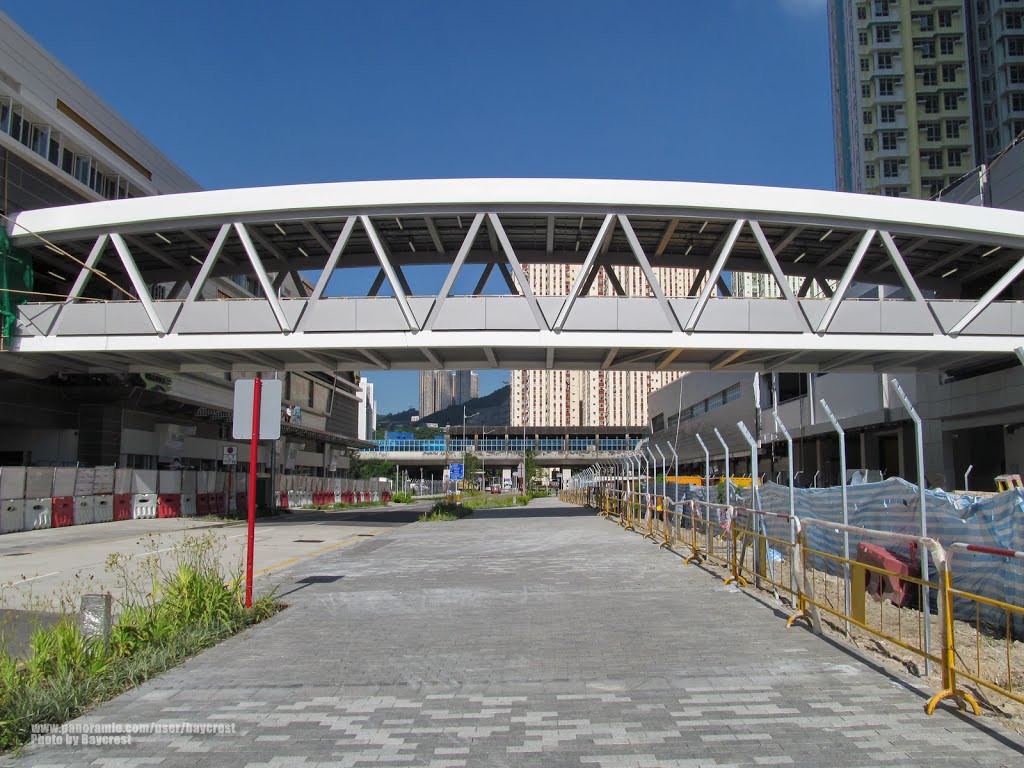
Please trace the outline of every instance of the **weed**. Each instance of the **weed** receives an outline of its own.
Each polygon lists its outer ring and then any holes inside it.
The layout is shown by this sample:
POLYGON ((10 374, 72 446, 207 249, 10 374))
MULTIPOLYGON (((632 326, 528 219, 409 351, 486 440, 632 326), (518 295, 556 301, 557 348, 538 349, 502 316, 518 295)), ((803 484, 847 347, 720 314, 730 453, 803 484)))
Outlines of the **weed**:
POLYGON ((224 568, 223 546, 210 534, 188 538, 170 550, 170 562, 165 562, 155 537, 147 545, 147 552, 139 558, 113 554, 107 559, 107 569, 122 585, 122 597, 118 602, 118 619, 111 629, 109 642, 83 635, 73 617, 68 614, 52 628, 36 630, 31 639, 31 655, 22 663, 0 648, 0 751, 18 747, 28 739, 32 723, 60 723, 79 715, 88 707, 131 688, 225 638, 276 613, 282 607, 271 594, 256 601, 251 608, 244 607, 240 576, 227 573, 224 568))

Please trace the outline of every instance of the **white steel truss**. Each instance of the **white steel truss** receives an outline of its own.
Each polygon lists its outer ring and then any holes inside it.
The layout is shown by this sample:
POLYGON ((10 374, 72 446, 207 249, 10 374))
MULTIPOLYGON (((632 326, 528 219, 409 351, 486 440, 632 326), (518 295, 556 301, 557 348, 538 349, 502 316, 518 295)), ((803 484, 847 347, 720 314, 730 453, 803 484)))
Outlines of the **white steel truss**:
POLYGON ((255 353, 263 364, 283 370, 393 368, 522 368, 686 370, 937 370, 1013 353, 1024 334, 1024 213, 967 206, 813 191, 652 182, 488 179, 337 184, 211 192, 90 204, 21 213, 8 228, 14 244, 34 257, 44 292, 67 290, 67 299, 21 305, 16 332, 0 365, 9 367, 19 359, 56 370, 116 371, 251 370, 255 353), (531 288, 530 269, 547 263, 577 268, 567 295, 545 296, 531 288), (204 299, 204 288, 215 278, 246 278, 259 289, 248 299, 204 299), (777 298, 733 296, 728 274, 757 273, 777 288, 777 298), (686 296, 668 296, 658 279, 658 269, 687 269, 697 276, 686 296), (337 295, 349 269, 372 268, 377 274, 366 296, 337 295), (423 294, 411 290, 409 272, 425 265, 445 274, 439 288, 423 294), (637 267, 648 289, 641 295, 628 295, 615 267, 637 267), (482 271, 471 294, 453 295, 458 279, 469 264, 482 271), (120 283, 129 301, 118 300, 95 272, 120 283), (167 298, 154 299, 150 286, 171 284, 167 298), (486 292, 492 278, 504 282, 504 293, 486 292), (298 287, 293 296, 280 295, 288 277, 298 287), (607 287, 603 296, 591 290, 602 273, 607 287), (807 298, 814 285, 824 298, 807 298))

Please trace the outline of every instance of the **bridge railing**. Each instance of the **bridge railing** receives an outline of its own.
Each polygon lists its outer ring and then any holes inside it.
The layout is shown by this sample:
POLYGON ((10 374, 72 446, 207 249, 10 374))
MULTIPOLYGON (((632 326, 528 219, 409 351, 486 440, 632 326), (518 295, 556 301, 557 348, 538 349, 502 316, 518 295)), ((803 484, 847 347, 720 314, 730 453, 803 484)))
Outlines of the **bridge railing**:
POLYGON ((647 491, 641 479, 594 477, 562 492, 563 501, 594 507, 604 517, 616 520, 625 530, 638 532, 665 548, 685 553, 684 564, 703 563, 726 570, 725 584, 768 591, 791 609, 787 625, 803 620, 818 633, 827 630, 850 639, 869 637, 892 658, 907 651, 921 663, 906 666, 934 683, 938 689, 925 706, 928 714, 946 697, 980 715, 976 693, 994 708, 1002 701, 1024 703, 1024 604, 1018 584, 1001 600, 961 587, 956 563, 982 557, 996 565, 1024 561, 1024 552, 959 543, 944 547, 932 538, 858 527, 824 520, 693 500, 679 501, 647 491), (919 556, 927 550, 932 563, 927 576, 891 553, 908 549, 919 556), (858 540, 856 559, 840 554, 849 549, 848 537, 858 540))

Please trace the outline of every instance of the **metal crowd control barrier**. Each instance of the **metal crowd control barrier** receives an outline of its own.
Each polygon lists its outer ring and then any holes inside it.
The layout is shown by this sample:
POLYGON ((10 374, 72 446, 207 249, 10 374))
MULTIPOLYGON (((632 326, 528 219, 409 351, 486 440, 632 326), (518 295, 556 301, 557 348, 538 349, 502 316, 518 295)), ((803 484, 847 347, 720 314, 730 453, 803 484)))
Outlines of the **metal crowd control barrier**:
POLYGON ((969 552, 977 555, 1024 561, 1024 552, 956 542, 948 546, 941 592, 944 596, 943 627, 944 637, 943 650, 944 660, 943 689, 928 701, 927 712, 931 714, 939 702, 946 698, 962 699, 970 705, 976 714, 980 714, 980 710, 973 696, 958 688, 955 681, 959 675, 982 687, 1020 703, 1024 703, 1024 669, 1014 669, 1012 657, 1014 618, 1024 619, 1024 607, 1018 606, 956 588, 953 561, 956 552, 969 552), (1004 635, 1005 676, 1000 679, 986 678, 982 665, 982 626, 1002 631, 1004 635), (974 662, 973 667, 956 648, 954 618, 957 600, 974 605, 974 662), (983 605, 1003 612, 1003 628, 990 618, 984 621, 981 614, 983 605), (1015 673, 1018 683, 1014 682, 1015 673))
POLYGON ((725 583, 769 585, 777 598, 784 591, 795 609, 786 627, 801 619, 821 633, 820 612, 837 618, 836 630, 851 625, 924 659, 939 665, 943 688, 930 699, 925 710, 931 715, 940 701, 949 698, 980 715, 980 708, 972 693, 957 686, 958 679, 1024 704, 1024 672, 1013 665, 1014 623, 1024 620, 1024 607, 957 588, 951 560, 956 552, 1024 561, 1024 552, 960 543, 950 545, 948 552, 936 541, 926 537, 880 531, 815 519, 694 500, 678 502, 633 487, 621 488, 612 483, 562 492, 566 502, 594 506, 605 517, 617 516, 619 525, 660 542, 660 547, 686 547, 691 551, 684 563, 712 561, 730 570, 725 583), (823 544, 809 545, 808 540, 837 535, 886 542, 888 559, 872 561, 871 545, 863 542, 856 560, 829 552, 823 544), (1005 669, 1000 673, 987 672, 982 666, 982 638, 987 635, 995 646, 996 636, 982 629, 1001 631, 1005 669), (974 604, 974 664, 958 647, 954 614, 965 615, 974 604), (922 579, 913 561, 908 565, 891 555, 892 545, 909 546, 918 556, 929 555, 935 575, 922 579), (933 647, 924 622, 937 622, 940 648, 933 647), (933 615, 922 595, 937 595, 937 612, 933 615), (1005 619, 999 626, 992 619, 992 611, 1002 611, 1005 619), (868 609, 867 594, 875 595, 877 608, 868 609), (904 615, 907 608, 914 609, 911 617, 904 615))
MULTIPOLYGON (((925 631, 925 621, 941 623, 942 605, 936 617, 931 614, 930 607, 920 597, 932 590, 941 590, 941 573, 945 566, 945 554, 936 540, 915 535, 885 532, 804 517, 801 521, 803 538, 801 550, 803 570, 811 575, 804 594, 805 603, 919 656, 925 661, 943 665, 942 652, 931 647, 930 634, 925 631), (925 580, 905 569, 886 568, 872 563, 847 558, 809 546, 806 538, 812 528, 835 534, 841 533, 913 547, 920 552, 927 551, 932 554, 939 575, 933 580, 925 580), (886 599, 877 599, 878 615, 869 617, 865 599, 869 582, 875 576, 882 596, 895 585, 913 585, 909 593, 897 595, 897 601, 889 601, 890 609, 886 614, 886 599), (906 623, 901 604, 916 602, 916 620, 906 623), (851 570, 850 593, 846 594, 846 583, 842 575, 847 565, 851 570), (834 565, 835 576, 829 572, 829 564, 834 565), (851 607, 848 614, 845 608, 848 603, 851 607)), ((941 604, 945 597, 943 593, 938 596, 941 604)))

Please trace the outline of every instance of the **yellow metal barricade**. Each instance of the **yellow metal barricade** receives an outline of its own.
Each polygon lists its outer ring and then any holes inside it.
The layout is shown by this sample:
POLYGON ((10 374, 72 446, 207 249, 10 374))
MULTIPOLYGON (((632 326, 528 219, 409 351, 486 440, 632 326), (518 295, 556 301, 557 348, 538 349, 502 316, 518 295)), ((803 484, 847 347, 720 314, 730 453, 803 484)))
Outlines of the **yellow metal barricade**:
POLYGON ((737 547, 733 550, 736 558, 735 570, 747 583, 753 582, 757 588, 766 582, 779 600, 781 592, 786 594, 792 607, 799 610, 802 581, 802 559, 799 554, 799 521, 795 516, 738 507, 735 511, 737 547), (774 529, 782 529, 769 532, 769 525, 774 529))
POLYGON ((978 715, 980 711, 972 695, 958 688, 956 679, 963 678, 986 690, 1024 704, 1024 655, 1014 652, 1021 643, 1014 641, 1014 623, 1024 621, 1024 607, 956 588, 955 554, 971 553, 979 557, 1024 561, 1024 552, 957 542, 947 549, 944 589, 946 595, 944 621, 945 636, 949 638, 948 648, 944 646, 945 664, 943 679, 944 688, 928 702, 927 711, 930 715, 941 700, 952 697, 966 702, 978 715), (973 622, 954 622, 957 613, 963 616, 973 615, 973 622))
POLYGON ((809 518, 801 518, 800 552, 804 573, 803 598, 804 604, 840 619, 846 631, 852 626, 919 656, 925 663, 926 672, 930 663, 943 664, 942 652, 933 641, 941 639, 943 628, 941 603, 943 599, 942 570, 945 566, 945 552, 935 540, 912 535, 879 531, 809 518), (848 534, 893 545, 912 545, 919 551, 926 548, 933 559, 938 577, 927 580, 903 570, 889 569, 810 546, 806 542, 812 529, 823 531, 828 535, 848 534), (896 602, 881 596, 870 609, 866 600, 868 583, 875 583, 911 587, 896 602), (938 614, 931 614, 921 597, 928 592, 936 592, 940 603, 938 614), (850 574, 848 592, 845 572, 848 567, 850 574), (913 600, 917 595, 917 606, 904 604, 913 600))

